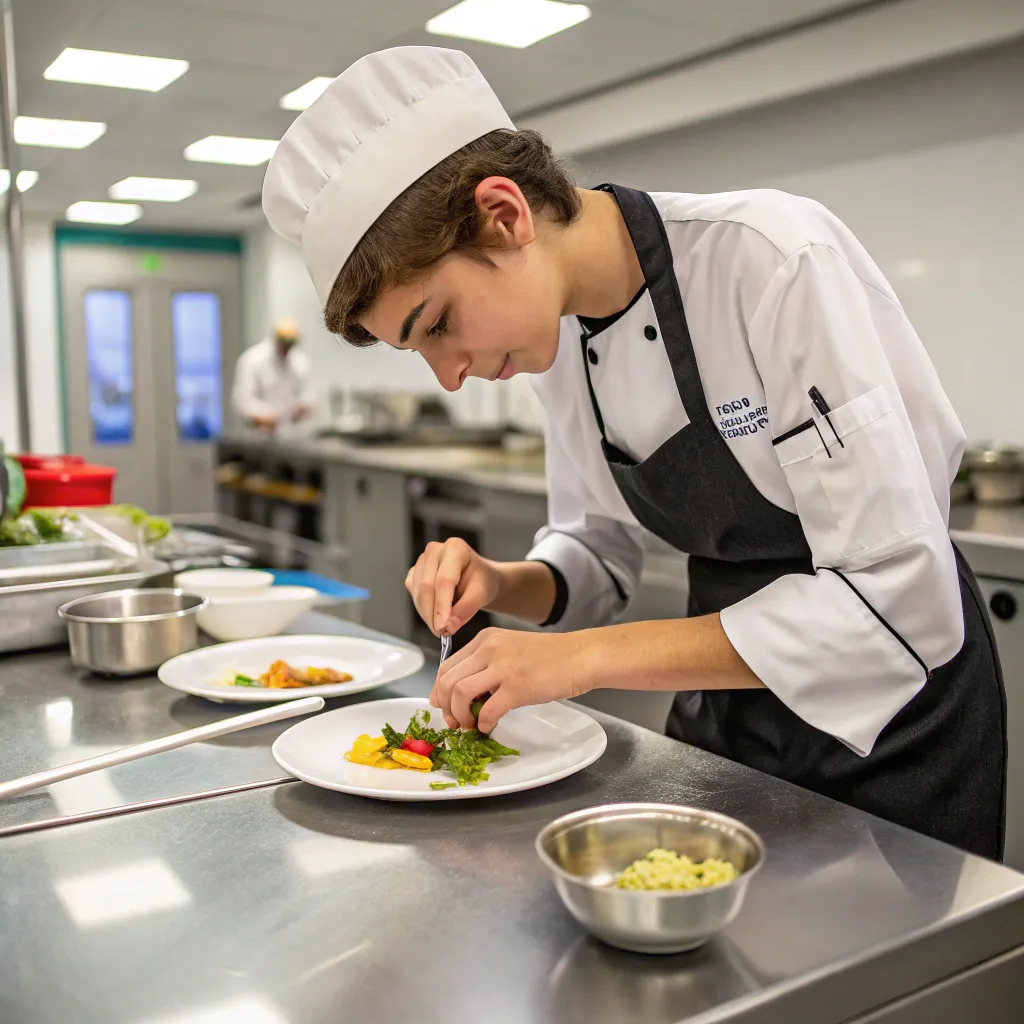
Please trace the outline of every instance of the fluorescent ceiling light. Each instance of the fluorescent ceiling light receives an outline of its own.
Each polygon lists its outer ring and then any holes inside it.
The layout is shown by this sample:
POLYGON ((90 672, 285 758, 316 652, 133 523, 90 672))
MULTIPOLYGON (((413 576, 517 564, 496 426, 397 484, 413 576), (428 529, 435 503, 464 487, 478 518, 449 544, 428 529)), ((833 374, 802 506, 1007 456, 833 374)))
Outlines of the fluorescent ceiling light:
POLYGON ((184 60, 151 57, 120 53, 72 48, 66 48, 44 72, 44 79, 60 81, 140 90, 152 92, 160 91, 186 72, 190 64, 184 60))
MULTIPOLYGON (((32 170, 23 170, 18 173, 17 178, 17 185, 18 191, 23 193, 32 187, 37 181, 39 176, 39 172, 32 170)), ((4 168, 0 170, 0 195, 5 194, 9 188, 10 182, 10 173, 8 169, 4 168)))
POLYGON ((69 206, 66 212, 66 220, 76 222, 110 224, 121 225, 130 223, 138 219, 142 213, 141 207, 135 204, 85 201, 80 201, 69 206))
POLYGON ((325 90, 334 78, 321 76, 313 79, 282 97, 280 101, 280 107, 287 110, 300 111, 307 109, 325 90))
POLYGON ((184 150, 185 158, 192 161, 251 166, 255 166, 268 161, 276 149, 279 142, 275 140, 244 138, 210 135, 190 145, 184 150))
POLYGON ((109 188, 108 193, 111 199, 166 202, 177 202, 187 198, 196 193, 198 186, 196 180, 132 176, 119 181, 109 188))
POLYGON ((79 149, 89 146, 105 133, 107 125, 102 122, 68 120, 22 116, 18 116, 15 120, 14 132, 15 140, 19 145, 79 149))
POLYGON ((428 21, 425 28, 429 33, 524 49, 543 39, 581 23, 590 17, 591 11, 586 5, 555 0, 463 0, 428 21))

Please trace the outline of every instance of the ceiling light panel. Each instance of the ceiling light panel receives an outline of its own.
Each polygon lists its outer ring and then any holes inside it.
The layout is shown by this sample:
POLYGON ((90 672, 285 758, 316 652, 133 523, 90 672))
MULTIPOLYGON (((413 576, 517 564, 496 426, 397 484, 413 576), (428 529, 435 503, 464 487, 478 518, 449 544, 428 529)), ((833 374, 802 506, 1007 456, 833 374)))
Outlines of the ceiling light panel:
POLYGON ((107 202, 80 201, 69 206, 66 212, 66 220, 73 222, 124 225, 138 220, 142 213, 141 207, 135 204, 107 202))
POLYGON ((280 107, 287 110, 300 111, 307 109, 326 89, 334 78, 321 76, 313 79, 282 97, 280 101, 280 107))
POLYGON ((105 133, 107 126, 104 122, 81 121, 22 116, 18 116, 15 120, 14 133, 16 142, 20 145, 75 149, 82 149, 92 144, 105 133))
MULTIPOLYGON (((17 185, 18 191, 23 193, 32 187, 37 181, 39 177, 39 172, 32 170, 21 170, 17 176, 17 185)), ((5 194, 10 186, 10 171, 3 167, 0 171, 0 195, 5 194)))
POLYGON ((44 72, 44 78, 57 81, 157 92, 165 88, 188 70, 189 61, 67 47, 44 72))
POLYGON ((108 193, 111 199, 162 202, 178 202, 195 194, 198 188, 196 180, 132 176, 119 181, 109 188, 108 193))
POLYGON ((244 138, 213 135, 204 138, 188 146, 184 151, 185 158, 192 161, 249 166, 255 166, 267 162, 273 154, 278 144, 276 140, 244 138))
POLYGON ((429 33, 517 48, 526 48, 544 39, 581 23, 590 17, 591 11, 586 5, 555 0, 463 0, 428 21, 425 28, 429 33))

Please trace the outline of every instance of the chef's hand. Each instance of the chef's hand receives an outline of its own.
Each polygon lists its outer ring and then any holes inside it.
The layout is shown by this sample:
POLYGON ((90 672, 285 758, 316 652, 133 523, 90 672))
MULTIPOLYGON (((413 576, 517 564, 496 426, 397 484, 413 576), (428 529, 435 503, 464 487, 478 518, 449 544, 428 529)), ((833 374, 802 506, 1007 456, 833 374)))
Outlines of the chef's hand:
POLYGON ((468 644, 445 661, 441 666, 429 699, 432 705, 441 709, 449 728, 476 726, 481 732, 490 733, 501 717, 514 708, 578 696, 596 686, 595 667, 600 664, 599 645, 593 631, 562 634, 545 634, 490 628, 482 631, 468 644), (477 722, 470 709, 471 702, 486 694, 491 694, 484 702, 477 722))
POLYGON ((405 582, 406 589, 411 595, 418 613, 435 635, 453 634, 473 616, 496 598, 501 583, 496 565, 483 558, 461 539, 452 538, 443 543, 431 542, 408 573, 405 582))

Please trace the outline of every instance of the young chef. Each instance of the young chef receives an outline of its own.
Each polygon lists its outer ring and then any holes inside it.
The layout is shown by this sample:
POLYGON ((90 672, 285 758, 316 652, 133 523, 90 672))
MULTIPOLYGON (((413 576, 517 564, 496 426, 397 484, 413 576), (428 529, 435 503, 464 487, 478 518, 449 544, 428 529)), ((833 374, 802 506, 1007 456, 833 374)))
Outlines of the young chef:
POLYGON ((455 391, 469 375, 502 380, 528 372, 546 411, 549 523, 524 563, 491 563, 458 539, 427 548, 406 579, 418 610, 436 633, 455 631, 481 608, 511 614, 555 632, 486 630, 444 663, 431 697, 451 724, 472 725, 471 700, 489 693, 478 724, 487 731, 513 707, 578 695, 597 686, 677 691, 667 728, 670 735, 991 858, 1002 854, 1006 745, 1002 681, 986 614, 973 575, 947 536, 948 494, 964 443, 962 428, 893 289, 845 225, 813 201, 771 191, 653 195, 614 185, 578 191, 536 132, 518 132, 472 61, 460 51, 410 46, 368 55, 345 71, 284 135, 266 175, 262 202, 271 226, 300 245, 331 330, 359 346, 377 341, 421 354, 446 390, 455 391), (641 573, 645 528, 689 556, 689 619, 609 625, 625 610, 641 573))

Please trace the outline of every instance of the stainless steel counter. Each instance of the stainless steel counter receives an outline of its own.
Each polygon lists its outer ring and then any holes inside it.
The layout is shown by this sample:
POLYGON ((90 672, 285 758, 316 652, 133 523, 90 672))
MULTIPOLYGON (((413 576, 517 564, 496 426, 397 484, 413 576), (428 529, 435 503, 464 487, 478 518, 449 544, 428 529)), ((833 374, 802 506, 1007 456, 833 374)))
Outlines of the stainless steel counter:
MULTIPOLYGON (((123 681, 102 680, 73 669, 66 648, 0 657, 0 780, 10 779, 248 711, 252 707, 212 703, 162 686, 154 675, 123 681)), ((270 756, 270 746, 277 735, 294 722, 283 722, 197 744, 65 782, 0 804, 0 828, 65 815, 278 778, 284 775, 270 756)), ((428 665, 418 674, 382 690, 328 702, 328 710, 367 699, 428 693, 434 673, 428 665)), ((376 639, 388 639, 370 630, 314 612, 300 619, 288 632, 367 636, 376 639)))
POLYGON ((385 470, 416 476, 450 478, 482 486, 544 496, 546 492, 543 455, 510 452, 500 449, 477 447, 406 447, 387 445, 360 445, 338 439, 290 439, 272 440, 233 434, 220 440, 219 449, 263 455, 273 454, 285 461, 340 462, 348 465, 385 470))
MULTIPOLYGON (((900 999, 1024 944, 1024 877, 785 784, 604 716, 610 742, 604 758, 576 777, 529 794, 464 804, 397 805, 344 797, 299 783, 0 840, 0 868, 5 890, 4 952, 0 959, 0 1020, 86 1024, 311 1024, 346 1021, 440 1024, 478 1016, 492 1024, 668 1024, 675 1021, 839 1024, 886 1005, 885 1022, 925 1019, 889 1015, 900 999), (639 799, 694 803, 738 816, 759 830, 769 856, 738 919, 722 935, 697 954, 653 959, 615 952, 586 938, 563 909, 532 848, 534 835, 551 818, 586 804, 639 799)), ((982 995, 972 995, 971 1012, 949 1017, 966 986, 946 986, 929 1022, 1019 1022, 1024 997, 1005 966, 983 973, 982 995)))

